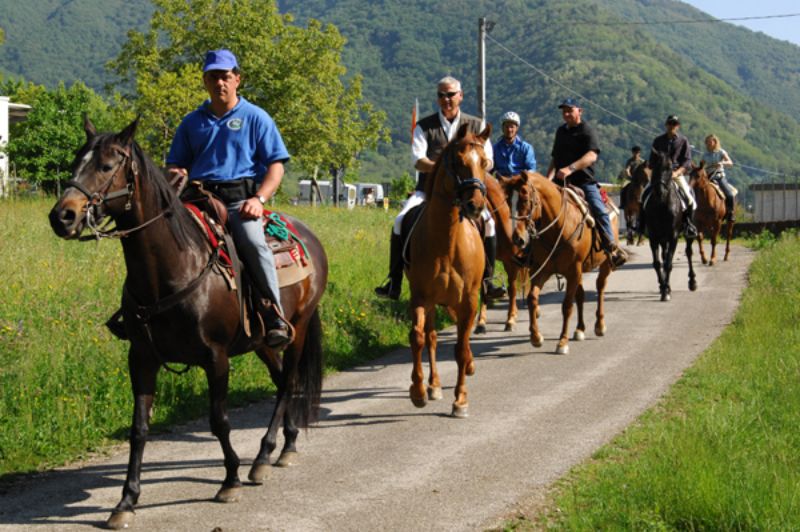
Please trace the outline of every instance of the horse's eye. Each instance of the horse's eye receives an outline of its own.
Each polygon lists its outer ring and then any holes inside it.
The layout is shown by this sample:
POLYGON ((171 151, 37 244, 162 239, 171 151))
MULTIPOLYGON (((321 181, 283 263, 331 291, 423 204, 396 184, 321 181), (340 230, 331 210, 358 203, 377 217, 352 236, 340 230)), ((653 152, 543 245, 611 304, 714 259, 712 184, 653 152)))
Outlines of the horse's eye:
POLYGON ((105 164, 103 165, 102 166, 102 171, 108 173, 106 172, 110 172, 113 168, 113 166, 109 164, 105 164))

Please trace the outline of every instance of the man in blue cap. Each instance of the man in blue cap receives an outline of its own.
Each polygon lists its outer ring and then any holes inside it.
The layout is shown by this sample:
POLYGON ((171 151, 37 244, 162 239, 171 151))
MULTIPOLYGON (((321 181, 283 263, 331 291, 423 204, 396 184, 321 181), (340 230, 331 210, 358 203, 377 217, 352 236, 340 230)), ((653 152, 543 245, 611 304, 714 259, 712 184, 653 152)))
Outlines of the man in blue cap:
POLYGON ((241 79, 238 63, 233 53, 225 49, 208 51, 203 68, 203 82, 210 98, 184 118, 176 131, 167 160, 170 172, 188 176, 192 180, 203 181, 205 189, 217 194, 227 205, 231 231, 238 251, 255 286, 262 296, 273 302, 275 308, 268 320, 267 345, 276 349, 283 349, 290 340, 280 302, 280 293, 273 253, 266 243, 261 219, 265 204, 278 188, 284 173, 284 164, 290 157, 274 121, 265 111, 237 94, 241 79))
POLYGON ((613 267, 617 268, 626 262, 627 256, 623 250, 618 247, 595 175, 594 165, 600 152, 598 139, 595 132, 586 121, 582 120, 582 110, 576 98, 567 98, 559 105, 564 123, 557 130, 547 173, 547 177, 563 187, 567 182, 582 189, 593 216, 596 220, 602 248, 610 258, 613 267))

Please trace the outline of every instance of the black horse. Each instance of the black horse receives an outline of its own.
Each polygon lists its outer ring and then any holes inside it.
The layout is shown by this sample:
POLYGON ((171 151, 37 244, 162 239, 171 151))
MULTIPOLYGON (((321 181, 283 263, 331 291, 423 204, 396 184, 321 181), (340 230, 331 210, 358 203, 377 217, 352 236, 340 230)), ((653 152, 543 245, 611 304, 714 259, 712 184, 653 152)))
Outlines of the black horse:
POLYGON ((98 134, 88 118, 84 125, 88 141, 77 151, 71 180, 49 215, 53 231, 62 238, 77 239, 86 228, 96 236, 120 237, 127 271, 123 294, 124 327, 130 340, 128 362, 134 398, 129 461, 122 497, 106 524, 112 529, 126 528, 133 523, 135 506, 139 498, 141 466, 159 369, 171 362, 204 368, 209 386, 211 431, 219 439, 224 455, 225 479, 215 498, 221 502, 236 501, 241 495, 241 484, 238 474, 239 459, 230 442, 230 426, 226 410, 230 357, 252 351, 265 363, 277 388, 275 409, 248 478, 262 484, 270 468, 269 454, 275 449, 278 429, 284 427, 285 444, 277 465, 288 465, 296 455, 295 443, 299 427, 306 427, 318 410, 322 379, 321 323, 317 307, 327 282, 328 262, 321 244, 306 226, 296 220, 291 220, 315 269, 308 277, 281 289, 282 306, 296 333, 283 356, 266 346, 263 329, 254 328, 250 337, 244 333, 239 303, 202 228, 184 208, 170 183, 134 141, 136 121, 117 134, 98 134), (116 230, 104 230, 101 223, 109 217, 116 223, 116 230))
MULTIPOLYGON (((662 302, 671 300, 670 277, 674 255, 683 225, 683 211, 677 188, 673 181, 671 161, 667 153, 654 152, 651 158, 652 173, 650 181, 650 193, 644 207, 645 220, 653 259, 653 266, 657 274, 662 302)), ((696 279, 692 264, 692 243, 694 239, 687 237, 686 254, 689 267, 689 289, 693 292, 697 287, 696 279)))

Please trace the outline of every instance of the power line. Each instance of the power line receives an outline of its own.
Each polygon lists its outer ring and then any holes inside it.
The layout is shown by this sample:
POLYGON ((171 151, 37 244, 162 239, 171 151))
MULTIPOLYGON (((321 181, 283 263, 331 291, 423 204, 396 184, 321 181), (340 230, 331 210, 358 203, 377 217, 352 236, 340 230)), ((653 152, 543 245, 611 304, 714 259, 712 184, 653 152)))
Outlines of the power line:
MULTIPOLYGON (((607 113, 625 123, 642 131, 651 135, 660 135, 661 131, 648 128, 631 121, 620 115, 606 108, 551 76, 520 56, 498 41, 487 32, 485 37, 490 40, 504 51, 519 61, 524 64, 549 81, 557 85, 571 94, 607 113)), ((791 176, 781 173, 758 168, 736 163, 739 168, 746 169, 762 173, 786 178, 791 176)))
POLYGON ((635 21, 577 21, 571 22, 574 24, 590 24, 603 26, 620 25, 649 25, 658 24, 662 25, 675 24, 687 24, 710 23, 715 23, 733 21, 758 20, 796 17, 800 16, 800 13, 791 13, 789 14, 742 17, 720 18, 698 19, 674 20, 657 20, 635 21))

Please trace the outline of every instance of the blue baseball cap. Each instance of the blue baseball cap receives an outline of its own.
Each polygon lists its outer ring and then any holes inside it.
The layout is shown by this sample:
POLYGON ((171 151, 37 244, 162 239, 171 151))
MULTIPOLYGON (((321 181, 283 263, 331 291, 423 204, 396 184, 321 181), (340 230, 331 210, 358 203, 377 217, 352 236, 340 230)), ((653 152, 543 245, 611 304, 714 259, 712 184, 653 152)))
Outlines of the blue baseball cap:
POLYGON ((231 70, 238 67, 237 59, 233 53, 227 49, 211 50, 206 55, 203 70, 204 73, 212 70, 231 70))
POLYGON ((560 105, 557 107, 560 109, 564 107, 576 108, 580 108, 579 101, 575 98, 569 97, 565 99, 564 99, 560 105))

